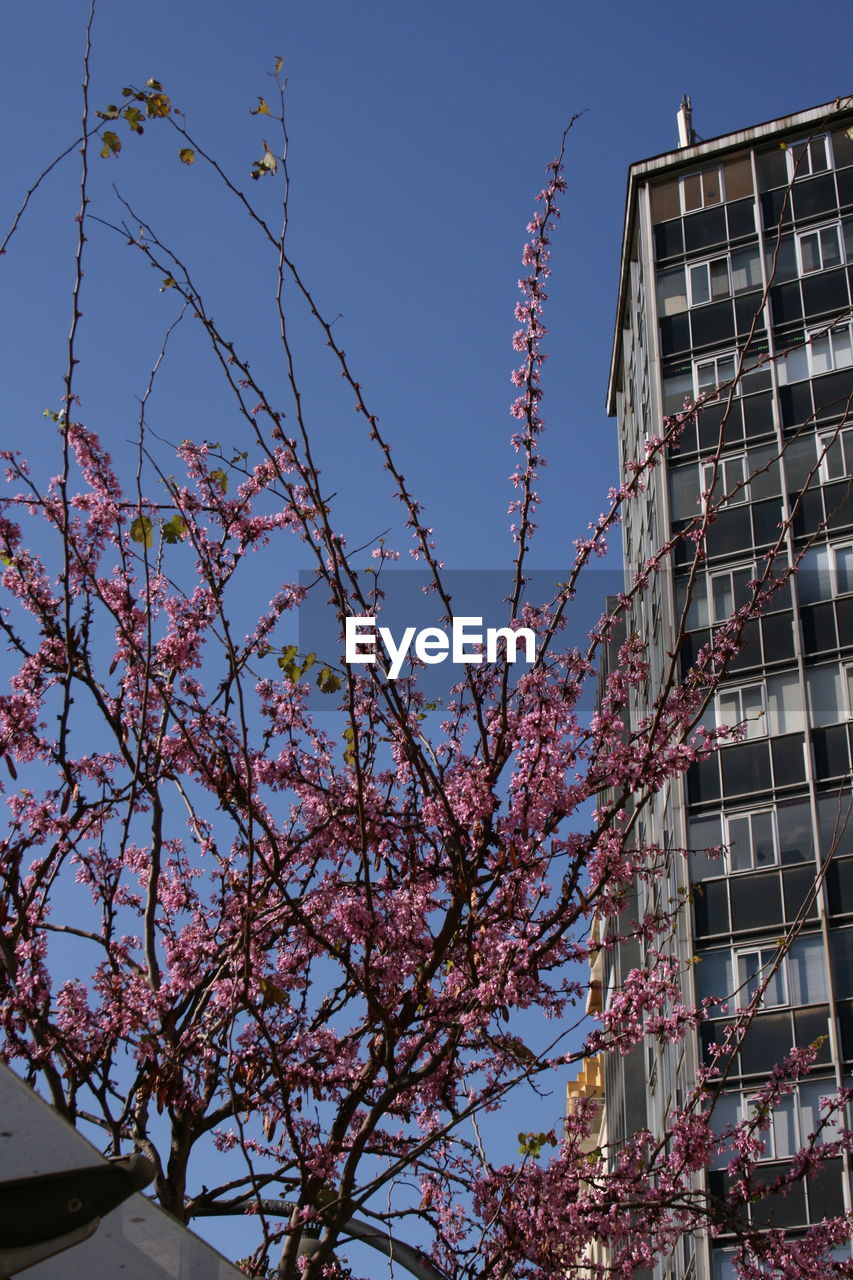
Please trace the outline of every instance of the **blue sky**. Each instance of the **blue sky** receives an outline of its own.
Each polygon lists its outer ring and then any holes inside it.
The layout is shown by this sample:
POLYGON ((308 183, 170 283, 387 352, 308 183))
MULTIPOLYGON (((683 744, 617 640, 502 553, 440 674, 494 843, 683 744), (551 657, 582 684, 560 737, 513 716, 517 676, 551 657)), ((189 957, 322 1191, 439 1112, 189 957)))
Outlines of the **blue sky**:
MULTIPOLYGON (((785 0, 772 8, 725 1, 714 6, 543 1, 531 10, 504 1, 313 3, 151 0, 144 6, 101 0, 95 28, 92 105, 118 101, 122 85, 157 77, 228 171, 245 180, 266 127, 250 114, 277 54, 287 69, 292 175, 291 250, 344 347, 452 568, 499 568, 511 552, 507 526, 513 314, 525 226, 568 117, 585 109, 571 136, 563 220, 554 243, 544 410, 548 428, 537 566, 559 570, 616 477, 615 427, 603 410, 611 341, 627 165, 676 145, 675 114, 683 92, 692 95, 698 134, 709 137, 833 99, 852 90, 849 0, 829 0, 816 11, 785 0)), ((200 164, 184 169, 166 127, 151 126, 143 139, 127 138, 119 161, 93 161, 93 212, 116 217, 111 183, 192 263, 217 319, 272 388, 282 385, 271 305, 271 264, 262 244, 217 191, 200 164)), ((77 207, 76 162, 70 161, 45 183, 1 266, 0 364, 5 410, 2 446, 39 452, 55 440, 42 410, 59 404, 77 207)), ((84 281, 80 417, 103 434, 127 469, 137 405, 176 301, 118 237, 92 225, 93 257, 84 281)), ((79 117, 79 63, 87 2, 40 0, 6 7, 1 62, 5 99, 0 229, 4 231, 33 176, 76 134, 79 117)), ((377 536, 398 514, 334 367, 303 315, 294 317, 309 417, 338 515, 355 546, 377 536)), ((166 437, 240 441, 233 417, 196 332, 183 327, 152 407, 152 425, 166 437)), ((272 191, 246 183, 270 210, 272 191)), ((512 1128, 553 1124, 542 1113, 512 1128)))
MULTIPOLYGON (((506 527, 512 311, 525 223, 564 124, 574 111, 587 110, 572 134, 564 217, 555 241, 545 411, 548 427, 538 565, 558 568, 585 522, 596 515, 615 473, 615 432, 604 408, 627 164, 675 144, 675 113, 683 91, 693 95, 697 130, 707 137, 849 93, 849 5, 833 1, 821 6, 821 41, 806 33, 803 6, 782 2, 770 17, 757 6, 584 5, 546 0, 529 13, 510 3, 234 3, 153 0, 143 8, 101 0, 96 23, 92 101, 98 106, 116 99, 123 84, 156 76, 235 175, 246 175, 265 130, 250 114, 275 55, 282 55, 288 75, 293 182, 291 247, 342 341, 411 481, 415 478, 446 561, 459 569, 499 565, 510 550, 506 527)), ((277 369, 269 311, 269 263, 259 242, 216 194, 199 164, 189 171, 176 163, 174 141, 152 127, 144 139, 128 138, 120 161, 95 161, 94 209, 109 217, 111 182, 190 258, 212 294, 214 314, 276 381, 277 369)), ((69 166, 51 177, 2 269, 15 303, 6 309, 0 352, 12 401, 6 430, 27 440, 58 393, 68 309, 65 292, 77 195, 69 166)), ((2 62, 7 103, 4 173, 3 221, 41 163, 75 135, 84 0, 42 0, 7 13, 2 62)), ((120 449, 173 302, 116 238, 91 230, 104 262, 85 281, 83 416, 120 449)), ((309 408, 338 510, 353 539, 368 539, 395 516, 321 345, 304 341, 302 358, 309 408)), ((227 435, 227 413, 197 342, 186 340, 164 382, 157 423, 169 437, 227 435)), ((272 207, 272 194, 249 184, 272 207)))

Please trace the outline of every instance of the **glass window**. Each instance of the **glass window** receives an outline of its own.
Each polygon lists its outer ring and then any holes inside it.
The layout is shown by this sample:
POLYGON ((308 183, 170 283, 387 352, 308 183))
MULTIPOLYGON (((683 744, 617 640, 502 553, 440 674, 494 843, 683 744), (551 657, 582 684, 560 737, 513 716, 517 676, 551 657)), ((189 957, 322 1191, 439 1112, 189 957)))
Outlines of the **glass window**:
POLYGON ((839 230, 837 225, 799 233, 797 237, 800 259, 800 270, 803 275, 827 269, 839 265, 842 261, 839 230))
POLYGON ((707 997, 714 997, 726 1000, 730 998, 733 992, 732 956, 730 950, 728 949, 701 952, 698 957, 699 962, 694 968, 697 996, 700 1000, 707 997))
POLYGON ((830 166, 827 135, 788 144, 787 151, 789 162, 789 177, 798 179, 828 170, 830 166))
POLYGON ((652 219, 654 223, 665 221, 679 216, 681 209, 679 197, 679 184, 677 180, 656 184, 651 189, 652 219))
POLYGON ((793 673, 788 675, 773 676, 767 680, 768 731, 772 736, 804 731, 805 727, 799 677, 793 673))
POLYGON ((725 181, 725 190, 726 200, 731 201, 741 199, 753 194, 752 169, 750 159, 747 157, 728 161, 723 166, 725 181))
POLYGON ((684 408, 685 400, 692 400, 694 392, 694 381, 692 371, 688 369, 683 372, 676 373, 664 379, 663 384, 663 410, 666 415, 680 414, 684 408))
POLYGON ((779 284, 796 279, 800 273, 794 236, 787 235, 770 244, 765 251, 765 261, 768 280, 774 284, 779 284))
POLYGON ((728 260, 724 256, 708 262, 696 264, 689 267, 690 293, 691 305, 695 306, 730 296, 730 289, 728 260))
POLYGON ((690 876, 693 881, 701 881, 710 876, 722 875, 725 871, 725 863, 722 855, 712 856, 705 851, 719 848, 723 845, 722 826, 721 818, 719 814, 707 817, 689 819, 688 830, 690 876))
POLYGON ((702 471, 703 492, 711 492, 712 499, 719 501, 725 498, 727 506, 749 501, 749 488, 746 482, 746 455, 740 454, 732 456, 723 456, 716 461, 703 464, 702 471))
POLYGON ((807 800, 789 802, 779 806, 777 828, 779 840, 780 859, 783 864, 793 864, 805 862, 813 858, 813 837, 810 805, 807 800))
POLYGON ((841 678, 838 666, 834 665, 809 669, 806 673, 806 681, 811 726, 818 727, 837 723, 846 718, 842 693, 841 678))
POLYGON ((717 722, 719 726, 735 727, 744 724, 744 737, 747 741, 767 736, 767 717, 765 713, 765 693, 763 685, 756 684, 734 689, 729 689, 719 692, 717 696, 718 714, 717 722))
POLYGON ((766 983, 760 1006, 764 1008, 783 1005, 788 1003, 783 967, 781 963, 774 969, 778 956, 778 947, 765 947, 739 953, 737 957, 738 1001, 739 1006, 746 1006, 754 997, 760 986, 766 983))
POLYGON ((826 981, 822 938, 818 935, 798 937, 792 944, 784 962, 787 973, 788 990, 790 1003, 794 1006, 824 1003, 827 998, 826 981))
POLYGON ((734 355, 728 354, 704 361, 698 362, 696 366, 696 380, 697 394, 707 393, 729 382, 734 378, 736 369, 736 360, 734 355))
POLYGON ((714 575, 711 580, 712 622, 721 623, 731 616, 735 610, 747 603, 751 597, 751 590, 748 584, 755 579, 754 565, 738 570, 733 570, 714 575))
POLYGON ((685 273, 683 267, 659 273, 657 281, 657 313, 660 318, 682 313, 687 310, 687 297, 685 281, 685 273))
POLYGON ((699 513, 699 484, 696 466, 694 465, 669 469, 669 477, 671 517, 674 520, 690 519, 699 513))
POLYGON ((685 177, 681 180, 683 208, 685 213, 721 203, 722 195, 721 172, 718 167, 685 177))
POLYGON ((763 868, 776 862, 776 852, 775 829, 772 812, 767 810, 739 815, 732 815, 727 818, 728 847, 730 868, 733 872, 763 868))
POLYGON ((732 290, 734 294, 762 287, 762 279, 759 249, 756 245, 745 249, 734 252, 731 259, 731 272, 732 290))
POLYGON ((831 599, 834 593, 834 566, 831 546, 819 546, 812 548, 805 554, 800 562, 797 575, 798 594, 801 605, 808 605, 822 600, 831 599))

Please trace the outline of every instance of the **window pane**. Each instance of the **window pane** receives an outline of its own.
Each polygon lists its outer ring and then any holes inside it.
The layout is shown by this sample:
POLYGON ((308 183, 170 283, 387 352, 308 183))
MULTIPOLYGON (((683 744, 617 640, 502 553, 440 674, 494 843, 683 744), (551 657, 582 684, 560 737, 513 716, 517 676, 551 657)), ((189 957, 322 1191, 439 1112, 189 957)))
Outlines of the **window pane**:
POLYGON ((853 547, 848 546, 835 549, 835 557, 837 584, 837 590, 839 594, 853 592, 853 547))
POLYGON ((824 268, 838 265, 841 261, 838 231, 837 227, 822 228, 819 234, 822 264, 824 268))
POLYGON ((684 407, 685 398, 692 399, 693 393, 693 379, 690 371, 665 379, 663 384, 664 398, 663 408, 666 415, 681 413, 684 407))
POLYGON ((680 213, 680 209, 677 180, 653 186, 651 191, 652 213, 653 221, 656 223, 677 217, 680 213))
POLYGON ((683 179, 682 186, 684 206, 685 211, 690 211, 702 207, 702 194, 701 179, 700 175, 696 174, 683 179))
POLYGON ((796 279, 799 274, 796 254, 794 237, 789 235, 781 238, 777 243, 773 243, 767 248, 765 256, 768 279, 777 284, 796 279))
POLYGON ((813 856, 813 843, 810 807, 806 800, 778 806, 778 829, 781 860, 783 864, 792 864, 810 860, 813 856))
POLYGON ((800 237, 800 248, 803 274, 820 270, 819 238, 817 233, 810 233, 800 237))
POLYGON ((840 673, 837 665, 811 669, 806 672, 806 678, 811 722, 813 726, 821 726, 839 723, 843 718, 840 673))
POLYGON ((825 170, 829 167, 826 146, 826 138, 821 138, 813 139, 809 145, 809 151, 810 171, 814 173, 825 170))
POLYGON ((843 454, 841 438, 830 436, 822 437, 820 443, 821 451, 825 450, 822 465, 823 473, 827 479, 841 478, 845 475, 843 454))
POLYGON ((752 839, 754 864, 759 868, 776 862, 772 814, 768 812, 752 814, 752 839))
POLYGON ((796 1103, 793 1096, 788 1096, 779 1100, 774 1109, 771 1131, 768 1135, 768 1155, 772 1154, 777 1159, 793 1156, 799 1148, 796 1103), (772 1137, 772 1147, 769 1145, 772 1137))
POLYGON ((721 846, 723 842, 720 816, 715 814, 713 817, 690 820, 688 828, 688 840, 690 852, 690 873, 692 881, 700 881, 709 876, 723 875, 725 871, 725 864, 722 857, 711 858, 704 850, 721 846))
POLYGON ((670 469, 669 474, 671 515, 674 520, 686 519, 697 515, 699 508, 698 504, 699 486, 696 465, 670 469))
POLYGON ((713 616, 715 622, 721 622, 730 616, 734 609, 734 594, 730 574, 724 574, 716 577, 712 580, 713 602, 713 616))
POLYGON ((818 547, 807 552, 800 563, 798 574, 798 591, 800 604, 808 604, 831 598, 833 593, 830 569, 829 547, 818 547))
POLYGON ((761 286, 760 254, 756 246, 748 249, 738 251, 732 254, 732 291, 737 293, 761 286))
POLYGON ((729 950, 700 952, 700 963, 694 968, 697 993, 698 998, 713 997, 728 999, 732 993, 733 989, 731 954, 729 950))
POLYGON ((728 265, 726 259, 718 259, 710 264, 711 296, 716 299, 728 296, 729 289, 728 265))
POLYGON ((697 305, 708 302, 710 298, 710 291, 708 265, 704 263, 690 268, 690 277, 691 297, 693 305, 697 305))
POLYGON ((748 816, 728 818, 728 837, 730 865, 733 871, 739 871, 752 869, 752 854, 750 824, 748 816))
POLYGON ((743 198, 753 194, 752 170, 749 158, 744 158, 724 163, 724 171, 726 200, 731 201, 743 198))
POLYGON ((822 938, 817 936, 799 938, 792 945, 787 958, 790 1004, 797 1005, 821 1003, 827 999, 822 938))
POLYGON ((840 329, 834 330, 831 335, 834 367, 839 368, 849 366, 853 361, 853 345, 851 345, 851 331, 847 325, 840 329))
POLYGON ((772 677, 768 682, 768 711, 769 725, 768 732, 773 735, 801 732, 804 728, 804 724, 799 679, 795 674, 772 677))
POLYGON ((767 718, 764 712, 764 689, 760 686, 751 686, 741 691, 743 716, 747 723, 746 737, 748 740, 766 736, 767 732, 767 718))
POLYGON ((717 204, 721 202, 721 187, 719 170, 714 169, 706 171, 701 175, 704 200, 705 205, 717 204))
POLYGON ((776 365, 780 384, 785 385, 802 381, 809 377, 809 370, 807 348, 801 345, 791 349, 784 358, 776 365))
POLYGON ((682 267, 677 269, 659 274, 657 285, 657 294, 658 316, 665 317, 681 313, 687 309, 687 302, 684 271, 682 267))
POLYGON ((823 333, 811 339, 810 343, 812 371, 814 375, 818 375, 830 371, 832 367, 829 334, 823 333))
MULTIPOLYGON (((820 1099, 833 1096, 837 1093, 835 1081, 828 1079, 805 1082, 798 1088, 801 1119, 801 1141, 804 1145, 812 1134, 817 1134, 819 1143, 833 1141, 840 1137, 841 1115, 837 1112, 833 1112, 831 1118, 827 1119, 821 1129, 821 1119, 827 1115, 820 1110, 820 1099)), ((848 1250, 845 1256, 849 1256, 848 1250)))

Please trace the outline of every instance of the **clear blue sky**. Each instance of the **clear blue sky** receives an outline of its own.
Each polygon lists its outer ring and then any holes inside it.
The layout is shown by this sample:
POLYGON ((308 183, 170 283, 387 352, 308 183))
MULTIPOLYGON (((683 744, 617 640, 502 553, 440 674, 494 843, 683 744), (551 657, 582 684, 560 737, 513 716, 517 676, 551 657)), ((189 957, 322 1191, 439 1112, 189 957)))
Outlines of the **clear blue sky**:
MULTIPOLYGON (((157 77, 215 153, 240 178, 257 155, 265 125, 249 116, 277 54, 288 73, 292 169, 292 250, 335 329, 437 533, 443 558, 455 568, 497 567, 510 552, 507 525, 513 310, 525 224, 567 118, 586 108, 571 137, 563 222, 555 239, 544 410, 548 428, 537 565, 558 569, 616 477, 615 428, 604 412, 627 165, 676 145, 675 115, 682 93, 693 95, 696 130, 706 138, 851 93, 849 0, 828 0, 816 11, 789 0, 767 7, 724 0, 714 6, 543 1, 530 9, 502 0, 288 3, 275 0, 151 0, 144 6, 101 0, 95 31, 93 105, 117 101, 122 85, 157 77)), ((211 293, 213 313, 273 386, 279 378, 270 307, 270 266, 259 241, 216 195, 203 168, 178 165, 175 140, 153 125, 142 139, 127 138, 120 161, 94 161, 93 210, 110 217, 112 181, 190 261, 211 293)), ((51 176, 1 267, 0 376, 4 389, 3 447, 30 451, 55 439, 41 412, 60 397, 77 197, 75 161, 51 176)), ((5 229, 33 176, 77 131, 84 0, 7 4, 0 61, 5 96, 0 228, 5 229)), ((93 226, 94 259, 85 280, 81 415, 121 457, 163 328, 174 315, 174 298, 117 239, 93 226)), ((396 516, 326 353, 298 320, 308 409, 338 512, 355 544, 373 537, 396 516)), ((166 436, 237 439, 226 399, 194 334, 186 330, 153 408, 153 425, 166 436)), ((520 1117, 518 1127, 551 1126, 563 1103, 558 1090, 551 1115, 520 1117)), ((247 183, 263 202, 272 193, 247 183)))
MULTIPOLYGON (((538 564, 553 567, 586 520, 596 515, 615 472, 614 426, 603 413, 627 164, 675 144, 675 113, 683 91, 693 95, 696 129, 706 137, 831 99, 853 89, 849 60, 850 7, 841 0, 821 5, 818 40, 800 4, 695 6, 575 3, 546 0, 528 12, 504 0, 410 3, 314 3, 153 0, 144 7, 101 0, 95 34, 93 103, 104 106, 126 83, 156 76, 235 174, 246 174, 265 128, 249 115, 275 54, 284 57, 288 77, 293 179, 293 249, 337 331, 412 480, 416 477, 446 560, 458 568, 501 564, 508 549, 506 518, 512 316, 519 254, 532 201, 568 116, 587 108, 572 136, 565 215, 555 242, 545 412, 549 430, 538 564)), ((213 198, 206 174, 172 163, 175 146, 152 128, 144 139, 128 139, 121 160, 95 163, 95 210, 106 211, 112 181, 188 254, 212 287, 217 318, 276 376, 269 322, 269 269, 258 241, 213 198)), ((5 432, 25 440, 42 428, 41 410, 57 397, 68 311, 64 292, 76 197, 69 167, 50 180, 2 271, 16 301, 5 309, 0 352, 12 401, 5 432)), ((42 0, 8 8, 1 56, 6 99, 2 223, 41 162, 74 136, 84 0, 42 0)), ((109 258, 87 278, 83 417, 119 445, 132 431, 133 405, 174 304, 124 248, 94 229, 109 258)), ((329 482, 353 537, 368 538, 386 521, 373 470, 321 349, 314 347, 305 362, 310 411, 328 455, 329 482), (333 447, 354 447, 344 467, 333 463, 333 447)), ((218 438, 227 431, 225 405, 194 345, 189 342, 159 404, 159 424, 167 435, 218 438)))

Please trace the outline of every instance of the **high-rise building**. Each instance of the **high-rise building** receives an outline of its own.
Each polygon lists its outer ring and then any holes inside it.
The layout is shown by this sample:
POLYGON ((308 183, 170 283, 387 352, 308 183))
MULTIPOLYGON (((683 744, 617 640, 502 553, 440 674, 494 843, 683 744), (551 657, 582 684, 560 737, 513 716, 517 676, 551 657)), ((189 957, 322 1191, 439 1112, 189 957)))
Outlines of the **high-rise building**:
MULTIPOLYGON (((732 1004, 745 1004, 776 955, 778 939, 797 923, 801 930, 769 982, 749 1035, 732 1059, 715 1112, 721 1124, 747 1114, 750 1096, 791 1047, 821 1040, 817 1065, 774 1115, 763 1152, 769 1182, 815 1129, 819 1098, 849 1080, 853 1065, 853 815, 849 821, 853 727, 853 414, 853 100, 846 99, 707 141, 696 140, 685 101, 679 121, 682 146, 630 167, 608 411, 618 418, 620 463, 642 456, 644 438, 659 435, 663 416, 681 412, 686 398, 708 401, 625 514, 623 543, 627 580, 661 543, 695 519, 707 492, 729 496, 707 531, 691 594, 686 590, 697 545, 688 539, 676 545, 671 572, 655 576, 635 624, 650 639, 652 697, 686 620, 680 661, 686 665, 743 599, 784 527, 782 555, 789 565, 807 547, 796 582, 774 595, 765 616, 753 622, 705 718, 725 725, 746 721, 745 741, 727 745, 660 792, 643 812, 638 834, 670 851, 664 873, 636 889, 639 913, 692 894, 671 943, 685 963, 687 998, 732 993, 732 1004), (704 849, 724 845, 724 856, 706 856, 704 849)), ((606 1067, 607 1132, 610 1142, 642 1125, 662 1132, 668 1108, 684 1101, 727 1020, 721 1012, 676 1050, 646 1043, 630 1065, 610 1054, 606 1067)), ((849 1170, 839 1158, 813 1183, 751 1210, 755 1223, 797 1231, 852 1206, 849 1170)), ((735 1239, 724 1234, 687 1239, 656 1269, 659 1277, 730 1280, 735 1239)), ((638 959, 625 945, 605 953, 604 997, 638 959)), ((725 1158, 706 1175, 712 1193, 726 1181, 725 1158)), ((638 697, 631 720, 646 709, 638 697)))

